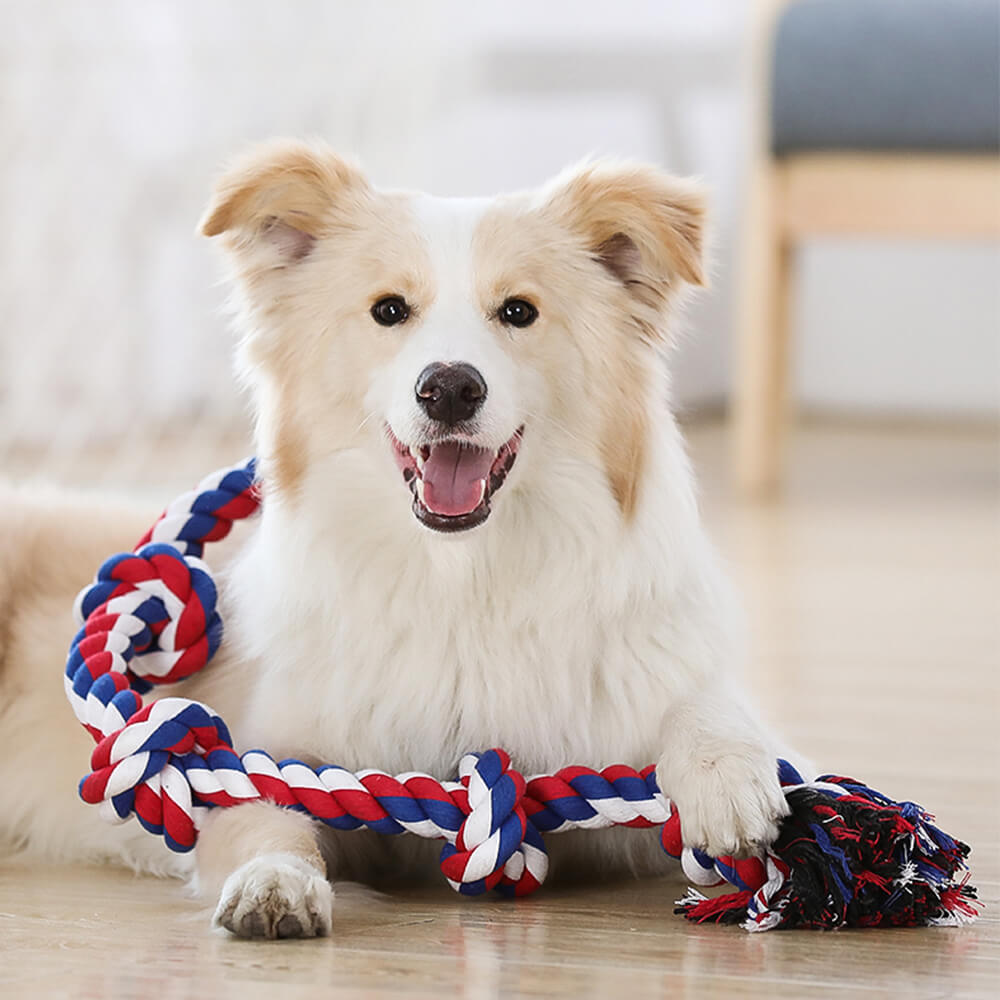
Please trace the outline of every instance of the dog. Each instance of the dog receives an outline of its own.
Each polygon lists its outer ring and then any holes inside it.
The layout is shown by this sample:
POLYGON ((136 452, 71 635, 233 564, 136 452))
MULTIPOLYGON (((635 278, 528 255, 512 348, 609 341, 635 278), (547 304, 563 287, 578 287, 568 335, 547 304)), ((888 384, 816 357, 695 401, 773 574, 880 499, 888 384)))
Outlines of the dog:
MULTIPOLYGON (((704 284, 705 197, 697 185, 642 165, 595 160, 571 169, 538 191, 478 201, 376 190, 357 165, 319 144, 280 140, 255 148, 223 173, 200 229, 221 241, 232 275, 239 370, 253 397, 263 514, 217 572, 228 639, 211 667, 177 692, 208 703, 230 723, 241 751, 259 745, 274 755, 449 777, 465 751, 503 745, 526 775, 570 764, 657 764, 657 779, 679 808, 685 842, 714 854, 751 854, 774 839, 786 806, 776 775, 777 746, 738 686, 739 628, 725 576, 701 525, 691 470, 671 407, 667 361, 676 309, 687 288, 704 284)), ((72 634, 67 611, 104 556, 132 546, 156 512, 114 508, 103 500, 43 496, 24 490, 5 494, 0 567, 0 836, 23 851, 49 859, 112 860, 143 870, 189 877, 216 906, 214 924, 242 937, 310 937, 331 933, 335 880, 401 880, 435 868, 430 842, 329 830, 304 815, 262 801, 208 812, 193 859, 171 854, 133 823, 111 828, 75 799, 72 787, 87 761, 88 739, 63 705, 59 667, 72 634)), ((652 830, 615 829, 549 838, 555 877, 663 873, 671 865, 652 830)))

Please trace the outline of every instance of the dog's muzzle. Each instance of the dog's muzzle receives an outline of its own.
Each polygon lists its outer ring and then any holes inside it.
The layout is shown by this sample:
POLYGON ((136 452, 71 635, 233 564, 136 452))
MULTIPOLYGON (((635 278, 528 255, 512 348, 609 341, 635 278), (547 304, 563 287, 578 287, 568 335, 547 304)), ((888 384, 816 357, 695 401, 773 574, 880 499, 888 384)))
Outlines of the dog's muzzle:
POLYGON ((485 522, 491 511, 490 500, 503 484, 512 468, 519 450, 524 430, 523 425, 496 451, 481 448, 465 439, 447 438, 409 446, 398 440, 387 427, 396 462, 413 495, 412 512, 422 524, 437 531, 452 532, 466 530, 485 522))

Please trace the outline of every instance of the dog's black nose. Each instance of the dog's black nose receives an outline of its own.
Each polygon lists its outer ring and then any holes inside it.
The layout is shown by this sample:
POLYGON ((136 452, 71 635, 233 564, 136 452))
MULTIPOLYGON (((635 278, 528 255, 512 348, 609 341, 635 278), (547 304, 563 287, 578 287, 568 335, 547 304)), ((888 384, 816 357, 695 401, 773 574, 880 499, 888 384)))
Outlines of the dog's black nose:
POLYGON ((470 364, 464 363, 450 364, 434 363, 429 365, 420 373, 415 386, 416 399, 430 418, 448 425, 453 425, 469 419, 474 415, 487 395, 487 385, 478 370, 470 364))

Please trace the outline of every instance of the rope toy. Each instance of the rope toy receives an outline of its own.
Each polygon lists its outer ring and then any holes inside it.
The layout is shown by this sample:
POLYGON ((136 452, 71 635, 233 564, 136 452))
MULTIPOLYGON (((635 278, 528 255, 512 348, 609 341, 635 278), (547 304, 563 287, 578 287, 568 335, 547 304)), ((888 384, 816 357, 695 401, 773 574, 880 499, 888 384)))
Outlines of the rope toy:
POLYGON ((466 754, 459 764, 457 781, 441 781, 422 773, 351 772, 335 765, 313 769, 298 759, 276 761, 261 749, 237 755, 225 722, 205 704, 170 696, 144 704, 143 697, 157 684, 174 683, 200 670, 215 654, 223 637, 215 584, 201 556, 206 543, 225 538, 235 521, 251 517, 259 509, 254 460, 213 474, 169 505, 133 551, 110 557, 74 604, 80 627, 72 643, 65 672, 65 691, 75 714, 97 743, 79 794, 114 822, 134 817, 176 852, 192 849, 205 810, 263 799, 307 813, 332 827, 444 839, 439 866, 454 889, 471 896, 493 889, 507 896, 525 896, 543 883, 549 863, 542 834, 613 826, 661 827, 661 843, 697 887, 730 884, 736 891, 711 898, 692 888, 674 911, 696 922, 739 923, 750 931, 797 927, 956 925, 976 918, 976 892, 964 872, 969 848, 932 825, 930 814, 912 802, 897 802, 852 779, 830 775, 806 783, 788 761, 778 761, 778 774, 791 809, 777 840, 760 859, 713 858, 683 846, 678 812, 658 787, 653 765, 638 770, 619 764, 599 770, 577 766, 525 779, 501 748, 466 754))

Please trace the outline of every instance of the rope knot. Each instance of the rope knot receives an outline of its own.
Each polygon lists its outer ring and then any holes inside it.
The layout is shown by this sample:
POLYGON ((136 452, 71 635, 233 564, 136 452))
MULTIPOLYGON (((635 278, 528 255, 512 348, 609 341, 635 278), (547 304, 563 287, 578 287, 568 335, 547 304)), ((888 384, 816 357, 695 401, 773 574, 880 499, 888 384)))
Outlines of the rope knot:
POLYGON ((548 857, 540 832, 527 817, 524 803, 526 784, 524 777, 512 767, 508 754, 500 748, 464 755, 459 766, 459 780, 466 790, 468 811, 453 843, 443 846, 440 857, 441 869, 455 890, 468 895, 477 895, 494 888, 506 895, 517 896, 525 895, 537 889, 544 880, 548 867, 548 857))
POLYGON ((79 792, 82 799, 91 804, 103 803, 105 818, 122 821, 135 813, 148 831, 164 834, 172 850, 183 851, 192 848, 196 835, 191 784, 186 769, 216 751, 230 752, 231 738, 225 723, 206 706, 183 698, 163 698, 138 711, 122 729, 100 740, 91 755, 91 773, 80 782, 79 792))
POLYGON ((171 544, 155 543, 142 546, 136 553, 121 553, 110 558, 99 568, 95 581, 78 595, 75 610, 78 620, 85 623, 73 646, 83 661, 102 653, 108 664, 91 677, 109 671, 124 672, 126 666, 149 683, 174 683, 199 670, 212 657, 220 644, 222 624, 216 609, 217 591, 208 569, 199 558, 182 554, 171 544), (106 643, 116 617, 124 614, 138 620, 139 627, 126 648, 107 648, 106 643), (141 656, 141 670, 132 657, 141 656))

